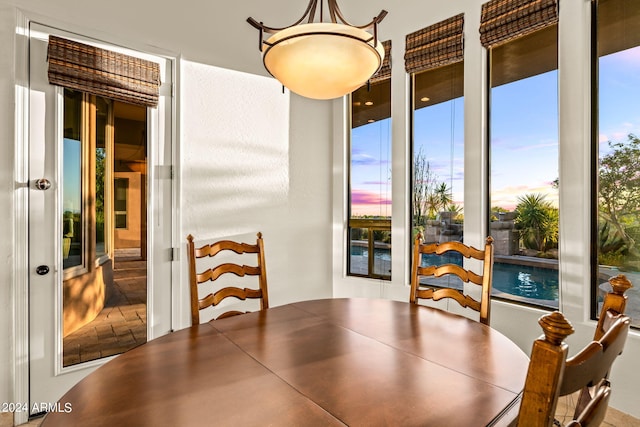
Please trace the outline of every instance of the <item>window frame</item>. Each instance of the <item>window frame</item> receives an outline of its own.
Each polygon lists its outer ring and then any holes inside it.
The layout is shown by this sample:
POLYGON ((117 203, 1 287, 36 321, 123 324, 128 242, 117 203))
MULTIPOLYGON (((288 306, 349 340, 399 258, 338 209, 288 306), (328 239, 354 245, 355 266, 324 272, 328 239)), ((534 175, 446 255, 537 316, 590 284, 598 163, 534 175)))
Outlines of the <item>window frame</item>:
MULTIPOLYGON (((367 263, 367 274, 358 274, 351 271, 352 263, 351 248, 352 244, 351 235, 351 230, 355 228, 366 228, 368 231, 368 254, 375 253, 370 250, 376 245, 373 236, 373 231, 384 231, 392 235, 392 215, 387 218, 356 218, 352 217, 352 170, 353 136, 354 98, 353 93, 364 88, 368 90, 375 85, 388 85, 388 100, 390 113, 388 117, 383 117, 382 120, 390 120, 389 133, 389 155, 391 159, 393 137, 391 133, 391 125, 393 118, 390 110, 392 101, 391 82, 391 76, 388 77, 378 80, 374 83, 359 88, 344 98, 348 100, 347 139, 347 154, 346 159, 347 183, 346 187, 347 193, 347 204, 345 226, 346 224, 346 237, 344 246, 346 262, 345 276, 350 277, 389 281, 393 280, 391 270, 388 275, 375 273, 375 257, 368 256, 367 263)), ((378 110, 374 116, 378 122, 381 117, 378 110)), ((390 247, 390 257, 392 251, 390 247)), ((389 165, 393 164, 390 160, 389 165)), ((366 126, 366 123, 360 126, 366 126)))
POLYGON ((599 61, 597 46, 598 42, 597 19, 598 0, 591 1, 591 6, 590 23, 591 27, 590 36, 590 50, 591 56, 590 61, 591 83, 591 131, 590 166, 591 171, 590 178, 590 184, 591 188, 597 190, 590 193, 596 193, 596 196, 590 198, 590 229, 591 233, 590 240, 590 263, 589 310, 589 317, 592 321, 598 319, 597 305, 598 306, 597 296, 599 269, 597 237, 598 235, 598 219, 599 221, 597 192, 598 186, 598 175, 599 153, 598 141, 599 121, 599 97, 598 84, 599 74, 598 59, 599 61))
MULTIPOLYGON (((557 22, 508 40, 503 43, 486 48, 486 58, 487 76, 486 87, 487 93, 486 100, 487 122, 486 130, 487 170, 487 198, 486 205, 488 209, 486 216, 486 224, 489 236, 491 232, 491 222, 493 203, 492 166, 493 162, 492 149, 492 123, 493 113, 492 103, 493 93, 492 78, 494 49, 533 35, 541 31, 547 31, 555 27, 556 50, 555 69, 523 77, 525 79, 539 76, 554 70, 557 74, 556 81, 557 94, 555 102, 558 107, 557 128, 558 155, 557 160, 559 177, 561 167, 560 156, 560 94, 560 24, 557 22)), ((558 245, 557 272, 558 291, 557 307, 551 307, 526 298, 518 299, 518 294, 511 297, 493 294, 494 287, 493 286, 491 298, 505 303, 547 311, 557 310, 561 308, 562 292, 562 284, 560 279, 561 271, 560 240, 563 236, 558 229, 558 245)), ((558 187, 558 228, 560 227, 560 204, 561 192, 558 187)), ((510 82, 507 80, 506 84, 518 81, 514 80, 510 82)), ((503 86, 504 82, 495 87, 503 86)), ((532 266, 536 268, 542 267, 532 266)))
MULTIPOLYGON (((602 291, 600 287, 610 276, 600 271, 600 250, 599 239, 600 229, 599 225, 600 217, 600 129, 600 64, 598 30, 599 23, 598 16, 599 0, 590 0, 590 73, 591 77, 590 86, 590 97, 591 101, 590 110, 591 115, 590 126, 590 156, 589 163, 590 177, 589 184, 592 189, 588 203, 589 209, 589 266, 588 311, 590 320, 599 320, 600 308, 602 301, 602 291)), ((631 328, 637 331, 640 330, 640 318, 632 318, 631 328)), ((632 48, 640 49, 640 42, 632 48)), ((617 52, 609 52, 602 56, 606 56, 617 52)))

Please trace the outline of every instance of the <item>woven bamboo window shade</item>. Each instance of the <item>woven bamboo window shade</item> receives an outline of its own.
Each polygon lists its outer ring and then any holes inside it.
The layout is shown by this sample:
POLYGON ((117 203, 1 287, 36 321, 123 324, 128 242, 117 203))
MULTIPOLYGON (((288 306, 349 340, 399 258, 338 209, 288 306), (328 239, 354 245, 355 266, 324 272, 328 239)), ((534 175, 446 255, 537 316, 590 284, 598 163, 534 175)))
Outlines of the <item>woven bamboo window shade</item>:
POLYGON ((51 84, 57 85, 101 96, 131 104, 152 107, 157 106, 159 97, 160 75, 159 64, 154 62, 107 50, 50 35, 48 47, 48 77, 51 84))
POLYGON ((463 59, 463 36, 464 14, 460 14, 417 31, 406 36, 405 68, 408 73, 415 73, 462 61, 463 59))
POLYGON ((381 42, 384 48, 385 56, 383 62, 379 71, 370 78, 370 83, 374 83, 388 79, 391 77, 391 40, 381 42))
POLYGON ((555 24, 558 22, 558 0, 492 0, 482 5, 480 32, 480 39, 483 46, 489 48, 555 24))

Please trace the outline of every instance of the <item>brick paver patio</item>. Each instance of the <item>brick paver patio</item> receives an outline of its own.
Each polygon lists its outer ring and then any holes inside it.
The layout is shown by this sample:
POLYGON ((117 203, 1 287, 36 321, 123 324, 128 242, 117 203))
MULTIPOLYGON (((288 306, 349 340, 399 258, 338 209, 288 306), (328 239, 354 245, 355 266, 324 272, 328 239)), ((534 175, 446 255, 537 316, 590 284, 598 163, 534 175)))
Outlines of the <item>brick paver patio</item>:
POLYGON ((109 298, 105 303, 105 307, 94 320, 63 339, 63 364, 66 366, 119 354, 146 342, 147 329, 146 314, 146 261, 135 255, 126 252, 118 251, 115 258, 114 267, 114 278, 113 289, 108 290, 109 298))

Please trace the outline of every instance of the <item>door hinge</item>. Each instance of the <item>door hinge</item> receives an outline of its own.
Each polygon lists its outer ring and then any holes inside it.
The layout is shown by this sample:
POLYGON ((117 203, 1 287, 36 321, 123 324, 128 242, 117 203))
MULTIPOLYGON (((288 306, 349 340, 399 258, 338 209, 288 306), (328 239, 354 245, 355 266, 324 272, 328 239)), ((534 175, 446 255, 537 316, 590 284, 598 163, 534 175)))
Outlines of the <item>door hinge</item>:
POLYGON ((171 261, 179 261, 180 259, 179 252, 180 252, 179 248, 171 248, 171 261))

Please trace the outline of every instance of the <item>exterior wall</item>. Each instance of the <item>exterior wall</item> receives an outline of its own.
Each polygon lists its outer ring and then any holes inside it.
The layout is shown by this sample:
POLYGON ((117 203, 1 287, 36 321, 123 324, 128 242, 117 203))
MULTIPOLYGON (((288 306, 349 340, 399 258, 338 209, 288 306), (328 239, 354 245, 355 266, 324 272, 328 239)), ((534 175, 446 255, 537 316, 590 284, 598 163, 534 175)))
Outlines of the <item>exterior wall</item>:
POLYGON ((124 178, 128 179, 127 199, 127 228, 116 228, 114 231, 114 249, 125 248, 140 248, 141 243, 142 211, 142 186, 143 182, 141 174, 136 172, 114 172, 114 178, 124 178))
POLYGON ((513 220, 500 220, 490 222, 490 234, 494 241, 494 251, 495 255, 503 255, 507 256, 514 255, 519 253, 518 233, 515 229, 515 225, 513 220))
POLYGON ((108 293, 109 287, 106 285, 113 282, 113 263, 111 259, 85 274, 70 279, 63 282, 63 336, 66 336, 93 320, 100 312, 104 307, 105 302, 109 297, 108 293))

